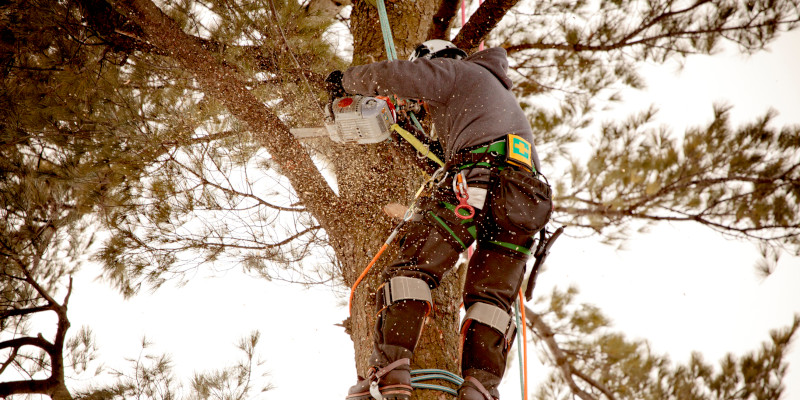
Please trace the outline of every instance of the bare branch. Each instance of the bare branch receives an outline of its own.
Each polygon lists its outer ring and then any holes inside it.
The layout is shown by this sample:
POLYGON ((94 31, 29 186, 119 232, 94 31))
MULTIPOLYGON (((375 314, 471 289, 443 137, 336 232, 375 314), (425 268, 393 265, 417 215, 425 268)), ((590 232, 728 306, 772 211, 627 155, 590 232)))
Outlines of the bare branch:
POLYGON ((52 350, 52 344, 39 335, 38 337, 22 337, 0 342, 0 349, 5 349, 9 348, 18 349, 24 346, 33 346, 38 347, 48 352, 52 350))
POLYGON ((7 368, 7 367, 13 363, 18 353, 19 348, 18 347, 14 347, 6 362, 5 361, 1 367, 0 365, 0 376, 7 368))
POLYGON ((53 305, 46 305, 48 306, 43 306, 24 309, 13 309, 1 312, 0 313, 0 319, 3 319, 11 317, 27 315, 36 313, 44 311, 48 311, 53 310, 53 305))

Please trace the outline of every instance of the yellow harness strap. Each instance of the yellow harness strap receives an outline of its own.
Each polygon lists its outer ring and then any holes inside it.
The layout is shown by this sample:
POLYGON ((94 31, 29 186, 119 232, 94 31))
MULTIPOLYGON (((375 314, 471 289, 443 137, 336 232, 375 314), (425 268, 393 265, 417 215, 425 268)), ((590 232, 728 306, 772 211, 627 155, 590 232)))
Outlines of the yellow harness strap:
POLYGON ((398 124, 393 124, 391 128, 407 141, 421 154, 427 157, 434 162, 441 166, 444 166, 444 163, 423 143, 412 134, 399 126, 398 124))

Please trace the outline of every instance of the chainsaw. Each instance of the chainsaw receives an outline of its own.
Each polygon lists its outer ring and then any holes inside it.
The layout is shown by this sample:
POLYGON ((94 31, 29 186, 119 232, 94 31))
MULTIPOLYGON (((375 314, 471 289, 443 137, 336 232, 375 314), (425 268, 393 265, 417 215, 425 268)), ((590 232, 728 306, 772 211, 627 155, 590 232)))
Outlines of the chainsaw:
POLYGON ((390 138, 392 127, 396 121, 396 114, 393 103, 384 98, 353 95, 333 99, 326 109, 328 123, 323 127, 301 128, 293 128, 289 131, 299 139, 321 137, 328 136, 332 140, 338 143, 349 144, 368 144, 381 142, 390 138))

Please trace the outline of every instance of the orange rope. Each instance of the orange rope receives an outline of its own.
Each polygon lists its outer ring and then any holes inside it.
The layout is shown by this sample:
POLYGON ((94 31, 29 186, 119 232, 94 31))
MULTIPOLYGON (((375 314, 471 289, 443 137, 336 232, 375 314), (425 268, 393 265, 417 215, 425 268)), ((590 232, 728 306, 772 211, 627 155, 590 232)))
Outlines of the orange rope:
POLYGON ((527 400, 528 388, 528 374, 527 351, 527 342, 526 325, 525 308, 523 294, 522 290, 519 291, 520 312, 522 321, 523 345, 523 357, 524 373, 524 391, 525 395, 523 400, 527 400))
POLYGON ((351 291, 348 302, 348 307, 350 313, 351 311, 352 301, 356 288, 365 277, 376 262, 389 245, 388 241, 387 243, 384 243, 378 252, 357 279, 354 284, 351 288, 351 291))

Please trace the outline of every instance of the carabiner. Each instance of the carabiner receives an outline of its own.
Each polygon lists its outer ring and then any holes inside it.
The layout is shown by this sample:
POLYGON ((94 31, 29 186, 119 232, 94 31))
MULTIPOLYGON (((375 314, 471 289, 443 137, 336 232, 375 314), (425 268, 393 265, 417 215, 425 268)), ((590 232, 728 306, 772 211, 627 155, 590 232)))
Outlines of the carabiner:
POLYGON ((475 213, 475 208, 468 204, 469 195, 468 194, 468 186, 466 180, 463 175, 463 170, 454 176, 453 185, 453 190, 455 195, 459 202, 459 204, 455 207, 454 212, 459 219, 469 219, 474 217, 475 213), (467 211, 469 215, 464 215, 459 212, 463 209, 467 211))

